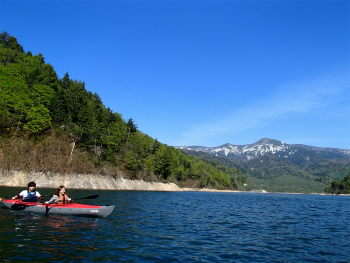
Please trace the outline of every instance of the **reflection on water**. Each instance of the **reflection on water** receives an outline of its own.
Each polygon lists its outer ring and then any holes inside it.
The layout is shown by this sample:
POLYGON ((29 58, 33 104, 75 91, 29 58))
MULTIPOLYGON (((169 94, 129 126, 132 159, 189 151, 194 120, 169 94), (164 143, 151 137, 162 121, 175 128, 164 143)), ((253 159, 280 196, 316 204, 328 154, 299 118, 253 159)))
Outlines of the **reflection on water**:
POLYGON ((2 212, 7 211, 7 218, 3 212, 0 218, 8 220, 2 220, 0 230, 0 235, 2 236, 1 251, 1 255, 12 255, 6 259, 10 262, 15 262, 18 260, 28 259, 32 258, 34 261, 40 259, 38 262, 45 262, 46 258, 50 262, 63 259, 67 257, 71 259, 81 259, 85 257, 81 253, 96 251, 96 248, 90 244, 91 231, 98 227, 98 219, 80 218, 58 215, 46 215, 6 210, 2 209, 2 212))

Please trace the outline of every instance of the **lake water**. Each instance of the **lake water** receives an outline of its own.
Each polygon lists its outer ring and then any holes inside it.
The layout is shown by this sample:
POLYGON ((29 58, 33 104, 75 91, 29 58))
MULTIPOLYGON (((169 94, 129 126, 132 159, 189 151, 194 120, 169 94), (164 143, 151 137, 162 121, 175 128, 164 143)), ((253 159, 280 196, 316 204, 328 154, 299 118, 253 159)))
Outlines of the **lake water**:
MULTIPOLYGON (((350 262, 350 196, 338 196, 242 193, 184 192, 94 191, 70 190, 70 197, 82 197, 98 193, 98 199, 82 201, 92 204, 116 204, 116 210, 107 218, 89 218, 69 216, 32 214, 21 211, 0 209, 0 262, 157 262, 350 262)), ((14 196, 20 189, 0 186, 0 196, 14 196)), ((37 189, 43 194, 50 194, 55 190, 37 189)))

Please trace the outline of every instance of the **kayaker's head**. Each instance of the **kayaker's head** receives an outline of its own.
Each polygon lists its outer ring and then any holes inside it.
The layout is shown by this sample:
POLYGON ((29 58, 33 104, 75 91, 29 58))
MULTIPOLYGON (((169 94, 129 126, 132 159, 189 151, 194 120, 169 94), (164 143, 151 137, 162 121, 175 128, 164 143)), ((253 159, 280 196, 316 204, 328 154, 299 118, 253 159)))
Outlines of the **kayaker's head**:
POLYGON ((28 188, 30 192, 33 192, 36 186, 36 183, 32 181, 28 183, 28 188))
POLYGON ((55 194, 58 195, 60 194, 63 195, 65 194, 65 186, 61 185, 62 186, 59 186, 55 194))

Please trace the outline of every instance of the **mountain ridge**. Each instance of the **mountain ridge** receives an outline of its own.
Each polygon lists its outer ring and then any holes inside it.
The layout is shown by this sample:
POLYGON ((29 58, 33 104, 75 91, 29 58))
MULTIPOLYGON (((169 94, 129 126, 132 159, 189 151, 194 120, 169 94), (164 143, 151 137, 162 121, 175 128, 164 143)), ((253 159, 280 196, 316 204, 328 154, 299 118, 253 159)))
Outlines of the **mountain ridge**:
POLYGON ((174 147, 183 150, 203 151, 212 154, 216 154, 217 156, 234 157, 244 155, 249 160, 256 157, 261 156, 268 154, 275 154, 281 152, 288 152, 290 155, 293 154, 293 149, 298 148, 302 148, 318 152, 327 152, 339 154, 338 158, 342 155, 350 157, 350 150, 344 149, 335 148, 327 147, 319 147, 301 144, 288 144, 278 140, 267 138, 263 138, 255 142, 250 144, 240 145, 235 145, 230 143, 226 143, 222 145, 213 147, 199 146, 176 146, 174 147))
POLYGON ((308 184, 317 185, 316 191, 321 192, 324 187, 333 180, 338 180, 350 173, 350 150, 344 149, 321 147, 312 146, 300 144, 289 144, 273 139, 268 138, 264 138, 252 144, 240 145, 235 145, 228 143, 215 147, 189 146, 175 147, 198 157, 202 152, 219 157, 228 159, 238 164, 249 179, 258 185, 272 191, 280 191, 301 192, 310 191, 308 184), (294 185, 294 189, 290 190, 292 186, 292 181, 294 185))

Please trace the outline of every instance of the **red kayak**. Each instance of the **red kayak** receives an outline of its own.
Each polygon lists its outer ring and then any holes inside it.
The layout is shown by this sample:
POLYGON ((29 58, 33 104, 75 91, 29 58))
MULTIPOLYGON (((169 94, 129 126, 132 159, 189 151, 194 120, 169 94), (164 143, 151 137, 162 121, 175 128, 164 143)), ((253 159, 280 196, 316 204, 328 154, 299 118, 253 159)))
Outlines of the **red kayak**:
POLYGON ((115 209, 115 205, 109 205, 103 206, 80 204, 76 203, 60 204, 51 204, 47 205, 43 203, 35 202, 23 202, 19 199, 11 200, 13 199, 2 199, 0 202, 3 207, 14 210, 23 210, 29 212, 42 213, 59 214, 74 215, 78 216, 99 217, 106 217, 110 215, 113 211, 115 209))

